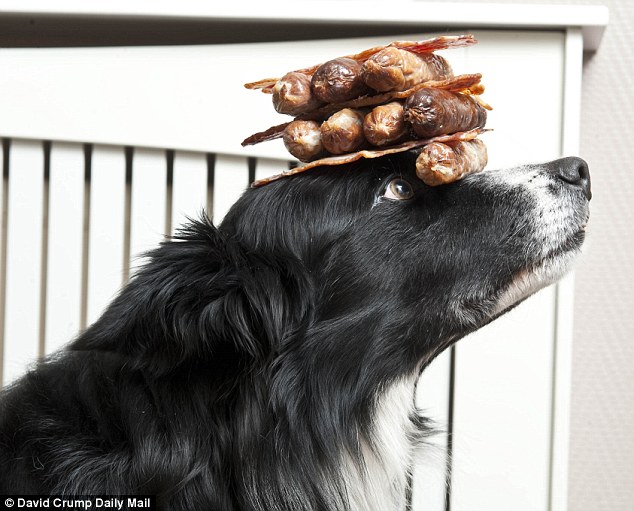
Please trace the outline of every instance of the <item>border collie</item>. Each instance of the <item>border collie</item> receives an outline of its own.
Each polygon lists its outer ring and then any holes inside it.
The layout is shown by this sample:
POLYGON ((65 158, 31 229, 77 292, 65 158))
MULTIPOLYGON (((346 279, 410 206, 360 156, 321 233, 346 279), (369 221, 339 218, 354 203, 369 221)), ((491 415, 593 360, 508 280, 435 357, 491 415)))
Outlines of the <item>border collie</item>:
POLYGON ((412 457, 430 429, 415 407, 413 393, 417 377, 433 358, 464 336, 485 325, 566 272, 582 245, 590 195, 589 172, 583 159, 565 158, 550 163, 478 173, 453 184, 430 188, 415 177, 413 154, 401 154, 330 169, 320 168, 246 191, 217 228, 206 217, 185 226, 178 235, 150 253, 146 263, 96 322, 63 350, 38 364, 0 395, 0 493, 51 495, 139 494, 156 495, 158 509, 208 511, 312 511, 316 510, 385 511, 405 509, 412 457))

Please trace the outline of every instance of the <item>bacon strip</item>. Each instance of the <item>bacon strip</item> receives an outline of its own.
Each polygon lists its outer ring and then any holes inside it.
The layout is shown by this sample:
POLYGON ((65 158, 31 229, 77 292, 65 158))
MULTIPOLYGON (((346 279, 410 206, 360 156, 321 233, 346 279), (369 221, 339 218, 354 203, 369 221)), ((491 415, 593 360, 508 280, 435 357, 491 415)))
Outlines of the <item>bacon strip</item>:
POLYGON ((285 128, 293 121, 291 121, 278 125, 273 126, 264 131, 256 133, 248 137, 242 141, 241 146, 254 145, 263 142, 277 139, 282 138, 285 128))
POLYGON ((259 187, 282 178, 297 174, 319 166, 331 166, 354 162, 362 158, 370 159, 401 152, 424 146, 433 142, 448 142, 474 140, 478 135, 490 130, 478 128, 467 132, 460 132, 447 135, 443 135, 427 139, 414 140, 379 150, 363 150, 348 154, 323 158, 308 163, 283 172, 279 174, 258 180, 252 183, 251 187, 259 187))
MULTIPOLYGON (((468 46, 478 43, 474 36, 470 34, 457 36, 443 36, 421 41, 396 41, 386 45, 374 47, 363 51, 359 53, 345 56, 345 58, 349 58, 361 63, 364 62, 373 55, 388 47, 395 47, 407 50, 414 53, 428 53, 438 50, 468 46)), ((264 93, 272 93, 273 87, 279 78, 267 78, 261 80, 245 84, 244 87, 251 90, 260 90, 264 93)), ((294 71, 311 76, 321 64, 294 71)))

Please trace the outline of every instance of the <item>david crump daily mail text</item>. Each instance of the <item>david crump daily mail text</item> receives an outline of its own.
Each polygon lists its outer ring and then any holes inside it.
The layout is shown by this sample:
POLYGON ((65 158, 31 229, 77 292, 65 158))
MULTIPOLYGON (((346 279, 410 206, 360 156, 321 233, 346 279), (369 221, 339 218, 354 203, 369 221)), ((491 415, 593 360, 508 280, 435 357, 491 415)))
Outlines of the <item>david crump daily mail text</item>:
POLYGON ((146 496, 141 497, 135 496, 101 497, 97 496, 67 497, 55 496, 47 497, 5 496, 1 501, 5 510, 12 509, 55 509, 78 510, 91 509, 89 510, 107 509, 120 511, 125 510, 132 509, 155 510, 154 498, 146 496))

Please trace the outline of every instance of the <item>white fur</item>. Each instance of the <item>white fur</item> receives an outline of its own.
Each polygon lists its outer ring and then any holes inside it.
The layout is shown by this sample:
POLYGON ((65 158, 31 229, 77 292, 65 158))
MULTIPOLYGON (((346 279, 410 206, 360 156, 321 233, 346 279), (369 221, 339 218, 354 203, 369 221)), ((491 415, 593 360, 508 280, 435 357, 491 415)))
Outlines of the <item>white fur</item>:
POLYGON ((394 383, 380 394, 377 400, 374 418, 371 442, 361 441, 362 460, 353 460, 346 454, 343 465, 343 476, 348 494, 348 501, 351 511, 395 511, 404 510, 406 506, 406 489, 409 470, 412 464, 416 441, 416 429, 410 418, 415 411, 414 394, 416 375, 412 375, 394 383))
POLYGON ((518 273, 511 283, 499 298, 491 315, 498 315, 513 305, 533 294, 539 290, 553 283, 563 276, 570 268, 576 254, 568 252, 553 259, 546 260, 539 266, 531 271, 525 271, 518 273))

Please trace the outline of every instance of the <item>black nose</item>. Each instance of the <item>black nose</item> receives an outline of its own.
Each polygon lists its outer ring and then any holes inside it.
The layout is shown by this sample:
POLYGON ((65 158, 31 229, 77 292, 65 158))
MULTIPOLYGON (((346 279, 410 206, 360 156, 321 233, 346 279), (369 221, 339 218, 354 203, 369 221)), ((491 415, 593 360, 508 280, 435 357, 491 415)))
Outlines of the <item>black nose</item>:
POLYGON ((545 166, 548 171, 556 176, 563 181, 581 189, 588 200, 592 198, 591 185, 589 170, 587 163, 583 159, 576 157, 566 157, 547 163, 545 166))

